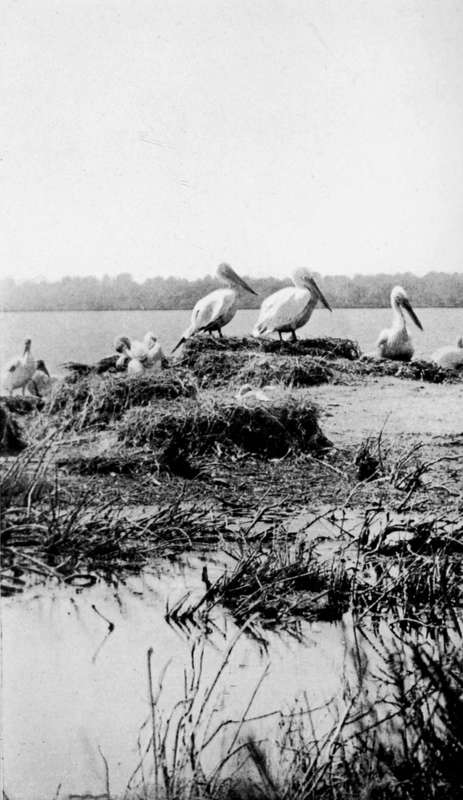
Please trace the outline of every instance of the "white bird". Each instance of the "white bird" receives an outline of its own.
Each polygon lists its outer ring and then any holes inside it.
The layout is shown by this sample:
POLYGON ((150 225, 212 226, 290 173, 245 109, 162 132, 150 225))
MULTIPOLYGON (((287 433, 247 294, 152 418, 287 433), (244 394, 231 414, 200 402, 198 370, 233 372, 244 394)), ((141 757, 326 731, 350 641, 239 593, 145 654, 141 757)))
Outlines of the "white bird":
POLYGON ((12 394, 16 388, 22 388, 22 394, 25 395, 25 390, 36 369, 36 362, 31 352, 31 339, 26 339, 24 351, 23 355, 12 359, 8 362, 4 370, 2 382, 5 390, 12 394))
POLYGON ((257 294, 227 263, 221 263, 217 270, 217 276, 228 288, 215 290, 199 300, 195 305, 192 311, 191 322, 172 352, 173 352, 190 337, 198 332, 210 332, 217 331, 222 338, 222 328, 231 321, 237 311, 238 293, 240 288, 252 294, 257 294))
POLYGON ((144 337, 143 341, 147 351, 146 356, 146 368, 153 371, 159 371, 162 367, 162 363, 165 357, 161 346, 156 336, 151 332, 147 332, 144 337))
POLYGON ((30 393, 35 395, 38 397, 43 397, 51 393, 53 385, 57 382, 57 378, 50 375, 44 361, 40 359, 41 360, 37 360, 36 368, 27 386, 30 393))
POLYGON ((446 346, 439 349, 432 355, 432 361, 444 369, 457 369, 463 367, 463 337, 460 337, 457 341, 456 346, 446 346))
POLYGON ((143 374, 144 370, 142 360, 146 355, 146 348, 139 342, 132 342, 127 336, 118 336, 114 341, 114 348, 120 355, 116 362, 116 368, 120 370, 126 369, 127 373, 131 375, 143 374))
POLYGON ((236 394, 236 399, 240 402, 245 404, 250 401, 252 402, 256 401, 262 403, 267 403, 272 401, 272 399, 263 389, 255 388, 250 384, 245 384, 241 386, 236 394))
POLYGON ((417 327, 421 330, 423 330, 422 324, 415 313, 404 289, 399 286, 395 286, 391 292, 391 305, 393 312, 393 320, 391 328, 382 330, 376 343, 376 350, 375 354, 377 358, 385 358, 405 361, 409 361, 412 357, 414 352, 414 348, 409 334, 407 328, 403 309, 405 309, 417 327))
POLYGON ((283 332, 291 333, 291 341, 297 341, 296 330, 308 322, 319 299, 328 310, 332 310, 329 304, 317 285, 314 279, 305 268, 295 269, 292 275, 294 286, 284 288, 267 297, 262 303, 258 319, 253 331, 253 336, 258 337, 277 332, 281 341, 283 332))

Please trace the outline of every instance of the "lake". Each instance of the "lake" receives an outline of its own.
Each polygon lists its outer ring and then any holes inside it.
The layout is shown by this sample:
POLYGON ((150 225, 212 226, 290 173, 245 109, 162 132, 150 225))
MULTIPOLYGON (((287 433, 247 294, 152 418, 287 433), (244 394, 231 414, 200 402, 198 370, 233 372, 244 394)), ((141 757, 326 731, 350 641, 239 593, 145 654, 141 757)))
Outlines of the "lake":
MULTIPOLYGON (((125 334, 136 339, 141 338, 150 329, 157 335, 167 354, 171 351, 190 321, 190 311, 115 311, 19 312, 1 313, 0 318, 0 367, 12 356, 19 355, 25 338, 32 337, 35 358, 43 358, 51 372, 60 373, 60 363, 69 360, 90 363, 112 353, 112 343, 116 335, 125 334)), ((365 353, 371 350, 380 330, 390 324, 391 312, 390 308, 374 309, 335 309, 333 313, 317 308, 307 326, 298 332, 301 337, 331 336, 355 339, 365 353)), ((463 309, 422 308, 417 311, 425 331, 409 326, 415 346, 415 358, 429 358, 438 347, 455 342, 463 333, 463 309)), ((257 316, 257 310, 240 310, 224 331, 230 335, 250 334, 257 316)))

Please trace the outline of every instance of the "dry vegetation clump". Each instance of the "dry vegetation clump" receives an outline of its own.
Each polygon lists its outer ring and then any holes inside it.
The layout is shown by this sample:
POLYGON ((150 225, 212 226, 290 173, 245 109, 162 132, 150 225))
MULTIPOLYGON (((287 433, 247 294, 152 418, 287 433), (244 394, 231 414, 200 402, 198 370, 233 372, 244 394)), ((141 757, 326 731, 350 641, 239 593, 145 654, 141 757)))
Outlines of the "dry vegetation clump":
POLYGON ((144 408, 133 408, 128 410, 118 427, 119 439, 136 446, 148 445, 162 452, 166 447, 190 454, 206 454, 220 447, 235 447, 266 457, 283 457, 293 448, 302 451, 318 450, 327 446, 327 441, 320 429, 318 422, 318 409, 310 400, 300 395, 285 393, 272 399, 268 404, 248 406, 237 399, 204 393, 198 399, 173 402, 167 405, 150 405, 144 408))
POLYGON ((300 387, 317 385, 328 382, 332 378, 333 372, 326 363, 310 356, 293 357, 283 356, 275 356, 271 358, 267 356, 256 356, 240 369, 236 376, 236 383, 252 382, 254 386, 261 387, 271 383, 279 383, 285 386, 296 386, 300 387))
POLYGON ((355 360, 360 357, 360 350, 357 343, 348 339, 325 337, 313 339, 300 339, 296 342, 250 337, 225 337, 219 338, 204 334, 189 338, 183 345, 176 361, 191 368, 195 366, 198 357, 202 354, 214 352, 219 353, 233 353, 246 351, 250 353, 274 353, 291 356, 303 356, 308 355, 355 360))
POLYGON ((452 382, 459 379, 457 375, 452 371, 446 370, 431 362, 423 360, 415 360, 408 362, 404 362, 387 359, 380 360, 365 356, 353 365, 347 365, 339 368, 346 372, 363 376, 392 376, 406 379, 423 381, 433 383, 452 382))
POLYGON ((157 373, 145 373, 139 376, 115 375, 110 374, 103 377, 93 375, 77 378, 65 379, 58 388, 50 406, 50 414, 59 414, 68 422, 69 426, 79 429, 91 425, 107 425, 121 418, 125 411, 132 406, 145 406, 155 400, 172 400, 181 397, 193 397, 196 392, 196 385, 190 374, 182 370, 167 370, 157 373))

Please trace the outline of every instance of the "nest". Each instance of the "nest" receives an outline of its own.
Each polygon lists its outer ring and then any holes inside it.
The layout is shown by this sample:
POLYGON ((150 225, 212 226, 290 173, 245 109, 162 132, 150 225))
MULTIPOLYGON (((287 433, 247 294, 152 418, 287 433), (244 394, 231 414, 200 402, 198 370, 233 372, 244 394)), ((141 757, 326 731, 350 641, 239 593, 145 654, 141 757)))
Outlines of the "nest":
POLYGON ((314 404, 305 398, 285 393, 282 397, 272 399, 268 404, 247 406, 236 399, 224 399, 203 394, 200 401, 186 400, 163 406, 151 405, 145 408, 133 408, 126 413, 119 425, 119 438, 134 445, 147 445, 162 452, 166 449, 191 455, 201 455, 209 453, 219 446, 234 447, 265 457, 282 457, 291 449, 302 451, 318 450, 327 446, 328 442, 320 430, 318 422, 318 410, 314 404))
POLYGON ((276 353, 289 356, 302 356, 306 355, 355 360, 359 358, 361 354, 359 346, 354 340, 329 337, 325 337, 313 339, 301 339, 294 342, 251 337, 229 337, 217 338, 207 335, 199 335, 189 339, 183 344, 179 360, 186 366, 194 367, 199 356, 206 353, 234 353, 247 351, 265 353, 276 353))
POLYGON ((458 380, 455 376, 451 374, 446 370, 434 363, 423 360, 415 360, 408 362, 387 359, 381 360, 376 359, 365 356, 362 360, 344 370, 358 375, 391 376, 412 380, 416 380, 434 383, 440 383, 447 381, 458 380))
POLYGON ((114 375, 108 374, 104 376, 88 375, 76 380, 75 376, 63 381, 54 396, 49 413, 60 413, 71 421, 71 426, 80 428, 90 425, 106 425, 121 418, 127 409, 133 406, 146 406, 154 400, 171 400, 183 397, 193 397, 196 392, 196 387, 191 377, 181 370, 165 371, 158 373, 146 373, 139 376, 114 375))
POLYGON ((267 384, 279 383, 285 386, 293 386, 300 387, 317 385, 328 382, 333 377, 333 372, 325 363, 310 356, 292 357, 277 355, 271 358, 264 356, 257 356, 247 362, 239 371, 236 377, 238 382, 242 383, 251 382, 256 386, 261 387, 267 384))

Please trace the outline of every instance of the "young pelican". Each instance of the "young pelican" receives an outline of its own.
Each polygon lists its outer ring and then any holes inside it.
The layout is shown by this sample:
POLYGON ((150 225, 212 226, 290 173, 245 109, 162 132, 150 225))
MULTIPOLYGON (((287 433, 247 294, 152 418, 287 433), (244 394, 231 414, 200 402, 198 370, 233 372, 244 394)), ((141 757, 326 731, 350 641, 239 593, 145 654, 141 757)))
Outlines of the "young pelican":
POLYGON ((44 361, 40 359, 37 362, 36 369, 33 374, 32 377, 28 383, 27 387, 30 392, 38 397, 42 397, 51 393, 53 384, 56 383, 57 378, 50 376, 50 375, 44 361))
POLYGON ((114 341, 114 348, 120 355, 116 362, 116 369, 121 370, 126 370, 128 374, 133 375, 140 374, 144 372, 143 360, 146 356, 146 348, 139 342, 132 342, 127 336, 118 336, 114 341))
POLYGON ((444 369, 457 369, 463 367, 463 337, 460 337, 457 341, 456 346, 446 346, 441 348, 434 353, 432 357, 432 361, 444 369))
POLYGON ((31 352, 31 339, 26 339, 25 344, 24 352, 22 356, 11 359, 7 364, 4 370, 2 382, 5 390, 12 394, 16 388, 22 388, 22 394, 25 395, 25 390, 36 369, 36 362, 31 352))
POLYGON ((146 348, 146 368, 155 371, 162 369, 162 363, 165 357, 161 346, 155 335, 151 332, 147 332, 144 337, 143 341, 146 348))
POLYGON ((296 330, 308 322, 319 299, 327 309, 333 311, 311 275, 305 268, 295 269, 292 275, 294 286, 284 288, 272 294, 263 301, 257 322, 253 331, 253 336, 258 337, 277 331, 281 342, 283 332, 291 333, 291 341, 297 341, 296 330))
POLYGON ((210 332, 217 331, 219 336, 222 337, 222 328, 231 321, 237 311, 238 293, 240 288, 254 295, 258 294, 227 264, 222 262, 217 269, 217 276, 228 288, 215 290, 199 300, 193 308, 190 325, 174 348, 173 352, 190 337, 198 332, 210 332))
POLYGON ((405 309, 417 327, 421 330, 423 330, 422 324, 415 313, 404 289, 399 286, 395 286, 391 292, 391 305, 393 312, 393 322, 391 328, 383 330, 380 334, 376 344, 376 357, 407 361, 411 359, 413 355, 414 349, 412 342, 407 330, 403 309, 405 309))

